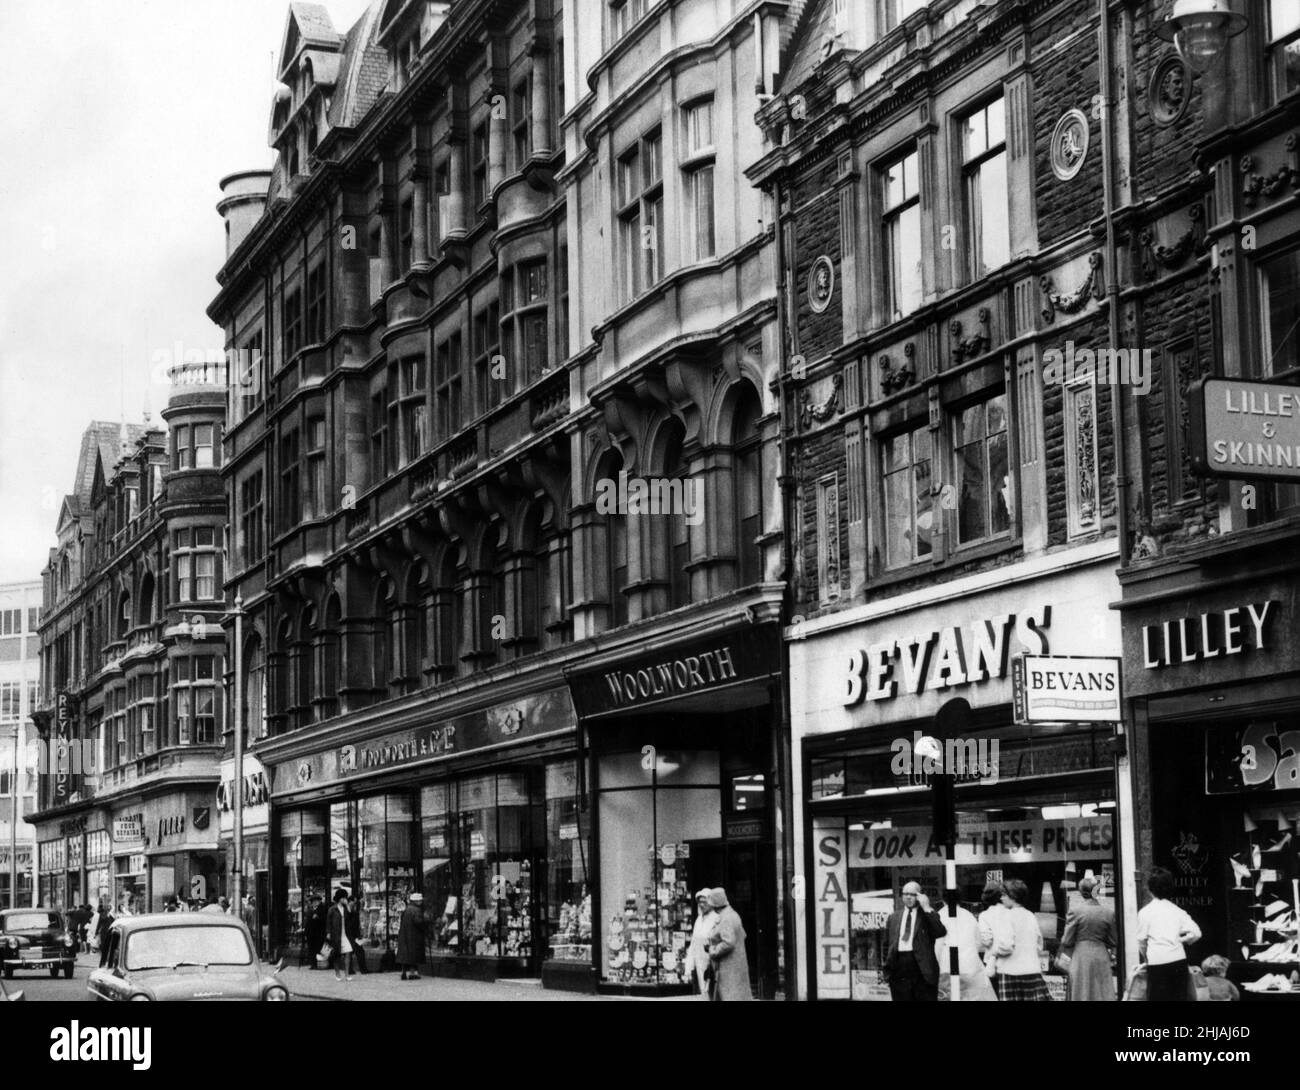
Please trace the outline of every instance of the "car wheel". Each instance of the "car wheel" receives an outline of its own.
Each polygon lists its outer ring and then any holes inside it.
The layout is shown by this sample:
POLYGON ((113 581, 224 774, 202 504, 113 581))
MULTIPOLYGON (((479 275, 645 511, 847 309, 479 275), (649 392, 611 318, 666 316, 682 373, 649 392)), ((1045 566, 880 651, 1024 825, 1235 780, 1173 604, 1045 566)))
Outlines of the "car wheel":
POLYGON ((65 963, 63 970, 65 979, 71 979, 73 976, 75 965, 72 963, 65 963))
POLYGON ((59 974, 59 966, 51 966, 49 971, 52 979, 57 979, 59 974))

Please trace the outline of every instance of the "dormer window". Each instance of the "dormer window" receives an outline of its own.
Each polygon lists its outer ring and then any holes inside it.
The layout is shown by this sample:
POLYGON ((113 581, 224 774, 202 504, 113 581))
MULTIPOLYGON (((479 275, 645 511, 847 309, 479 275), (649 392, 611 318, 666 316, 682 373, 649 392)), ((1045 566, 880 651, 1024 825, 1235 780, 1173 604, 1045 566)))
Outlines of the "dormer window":
POLYGON ((419 51, 418 34, 413 34, 402 42, 398 49, 399 88, 406 86, 415 67, 419 51))

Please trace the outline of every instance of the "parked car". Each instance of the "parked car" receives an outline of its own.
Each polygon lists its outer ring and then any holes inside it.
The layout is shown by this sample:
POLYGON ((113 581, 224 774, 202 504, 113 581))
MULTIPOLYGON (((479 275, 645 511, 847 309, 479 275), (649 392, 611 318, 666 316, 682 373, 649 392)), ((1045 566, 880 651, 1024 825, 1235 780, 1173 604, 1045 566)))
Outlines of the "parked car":
POLYGON ((176 1001, 209 1000, 288 1001, 290 993, 277 977, 283 962, 268 971, 258 961, 248 927, 235 916, 201 913, 174 913, 128 917, 114 921, 105 940, 108 944, 105 966, 93 970, 87 981, 90 998, 101 1001, 176 1001))
POLYGON ((6 979, 11 979, 16 970, 48 969, 52 977, 57 977, 61 969, 66 978, 72 978, 75 967, 76 945, 74 938, 66 929, 63 917, 59 912, 42 908, 30 909, 11 909, 0 911, 0 966, 6 979))

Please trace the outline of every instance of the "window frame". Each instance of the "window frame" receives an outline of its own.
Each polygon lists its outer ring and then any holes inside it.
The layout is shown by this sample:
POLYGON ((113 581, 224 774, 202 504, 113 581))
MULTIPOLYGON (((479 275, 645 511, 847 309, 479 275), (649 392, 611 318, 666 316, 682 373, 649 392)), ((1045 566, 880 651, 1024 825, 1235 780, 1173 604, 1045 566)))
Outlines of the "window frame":
POLYGON ((956 554, 1014 538, 1016 534, 1016 484, 1013 464, 1011 394, 1005 387, 999 384, 982 390, 979 394, 960 403, 945 405, 943 414, 946 434, 949 476, 945 484, 950 483, 957 493, 949 522, 945 529, 953 543, 951 553, 956 554), (960 452, 977 443, 981 445, 985 480, 983 514, 989 531, 978 537, 962 541, 960 482, 962 478, 958 471, 960 452), (999 435, 1003 436, 1004 455, 1007 468, 1006 529, 992 530, 995 511, 990 440, 999 435), (961 414, 976 406, 984 407, 983 433, 976 439, 958 446, 956 439, 956 427, 961 414), (990 434, 988 430, 988 405, 1002 398, 1003 428, 990 434))
POLYGON ((295 286, 292 290, 285 292, 282 302, 282 342, 286 365, 303 346, 303 311, 302 290, 301 286, 295 286))
POLYGON ((303 513, 302 495, 300 490, 301 476, 301 437, 296 423, 281 432, 278 447, 278 468, 280 480, 279 512, 280 516, 280 533, 287 533, 301 522, 303 513))
POLYGON ((490 411, 503 403, 506 397, 508 378, 496 378, 492 373, 494 356, 501 355, 501 317, 499 299, 493 299, 485 304, 473 314, 471 321, 471 344, 472 362, 478 386, 477 397, 477 409, 479 414, 490 411))
POLYGON ((326 516, 329 512, 329 496, 326 478, 326 451, 328 439, 324 413, 307 417, 304 432, 305 439, 306 499, 310 517, 318 519, 326 516))
POLYGON ((685 205, 684 222, 687 244, 684 249, 691 263, 715 259, 717 255, 716 150, 715 98, 706 96, 683 104, 680 111, 683 154, 680 161, 685 205), (707 246, 701 245, 701 185, 706 175, 708 179, 708 211, 707 246), (696 143, 698 125, 693 121, 707 109, 709 133, 707 143, 696 143))
POLYGON ((240 481, 239 542, 241 559, 246 567, 258 563, 264 558, 266 545, 264 529, 265 480, 263 470, 259 468, 240 481))
POLYGON ((985 267, 983 239, 984 227, 984 192, 980 182, 986 165, 1001 157, 1004 179, 1010 166, 1006 135, 1005 96, 1000 88, 998 92, 958 117, 957 146, 961 183, 961 204, 965 225, 965 239, 967 247, 967 271, 971 282, 977 281, 1003 267, 1011 260, 1011 222, 1009 201, 1005 192, 1002 199, 1006 202, 1006 259, 999 264, 985 267), (971 119, 983 114, 984 146, 981 151, 968 155, 966 145, 971 119), (996 104, 1000 104, 1003 112, 1002 139, 996 144, 991 144, 989 138, 988 110, 996 104), (978 190, 979 200, 974 199, 978 190))
POLYGON ((936 535, 934 491, 940 452, 936 451, 938 439, 928 420, 915 418, 875 439, 876 454, 875 461, 879 484, 879 497, 885 517, 880 520, 881 533, 882 575, 906 570, 918 564, 934 563, 936 552, 934 539, 936 535), (888 482, 889 477, 907 473, 910 504, 909 523, 912 545, 908 558, 895 560, 890 553, 890 527, 887 513, 890 506, 888 482), (926 513, 921 507, 917 487, 916 468, 921 461, 928 464, 929 489, 925 501, 932 519, 927 551, 919 552, 920 536, 917 529, 921 515, 926 513), (908 436, 908 460, 906 466, 889 470, 886 460, 887 445, 904 435, 908 436), (929 448, 925 459, 917 459, 915 436, 926 434, 929 448))
POLYGON ((435 404, 435 415, 434 424, 437 429, 435 444, 444 442, 459 432, 464 426, 463 358, 461 330, 457 329, 449 334, 436 348, 433 388, 435 404))
POLYGON ((1274 16, 1274 6, 1279 0, 1270 0, 1261 6, 1265 20, 1265 46, 1267 70, 1271 101, 1274 105, 1300 92, 1300 73, 1297 74, 1296 86, 1288 89, 1286 85, 1286 66, 1282 62, 1289 47, 1300 49, 1300 17, 1292 29, 1275 36, 1273 28, 1274 16))
POLYGON ((915 255, 919 264, 923 259, 924 228, 921 219, 921 193, 920 148, 913 147, 881 165, 878 172, 880 205, 881 250, 883 255, 882 284, 884 294, 885 322, 890 323, 900 320, 920 307, 924 299, 923 271, 918 278, 918 289, 914 304, 902 310, 900 295, 903 273, 902 259, 905 251, 898 244, 907 214, 916 209, 915 255), (901 170, 901 199, 891 204, 890 180, 895 169, 901 170), (913 191, 908 190, 908 162, 913 164, 915 184, 913 191))
POLYGON ((533 105, 532 100, 532 74, 530 69, 511 88, 511 119, 513 165, 516 172, 520 172, 533 155, 532 126, 533 105))
POLYGON ((629 145, 617 159, 615 171, 620 253, 620 285, 625 303, 640 298, 664 278, 663 257, 665 233, 663 157, 663 133, 661 125, 657 124, 629 145), (653 225, 653 246, 644 245, 645 229, 653 225))

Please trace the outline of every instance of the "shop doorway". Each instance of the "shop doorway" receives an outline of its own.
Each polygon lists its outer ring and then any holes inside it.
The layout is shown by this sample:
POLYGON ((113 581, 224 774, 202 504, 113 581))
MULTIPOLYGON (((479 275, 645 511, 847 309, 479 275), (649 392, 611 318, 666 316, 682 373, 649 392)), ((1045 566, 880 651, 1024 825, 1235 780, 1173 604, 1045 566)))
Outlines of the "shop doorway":
POLYGON ((729 842, 719 841, 693 842, 690 863, 690 886, 692 890, 721 885, 726 891, 729 902, 740 916, 746 932, 746 949, 752 990, 757 998, 770 999, 775 997, 777 982, 777 935, 778 917, 775 901, 775 887, 772 880, 775 870, 774 846, 769 842, 729 842))

